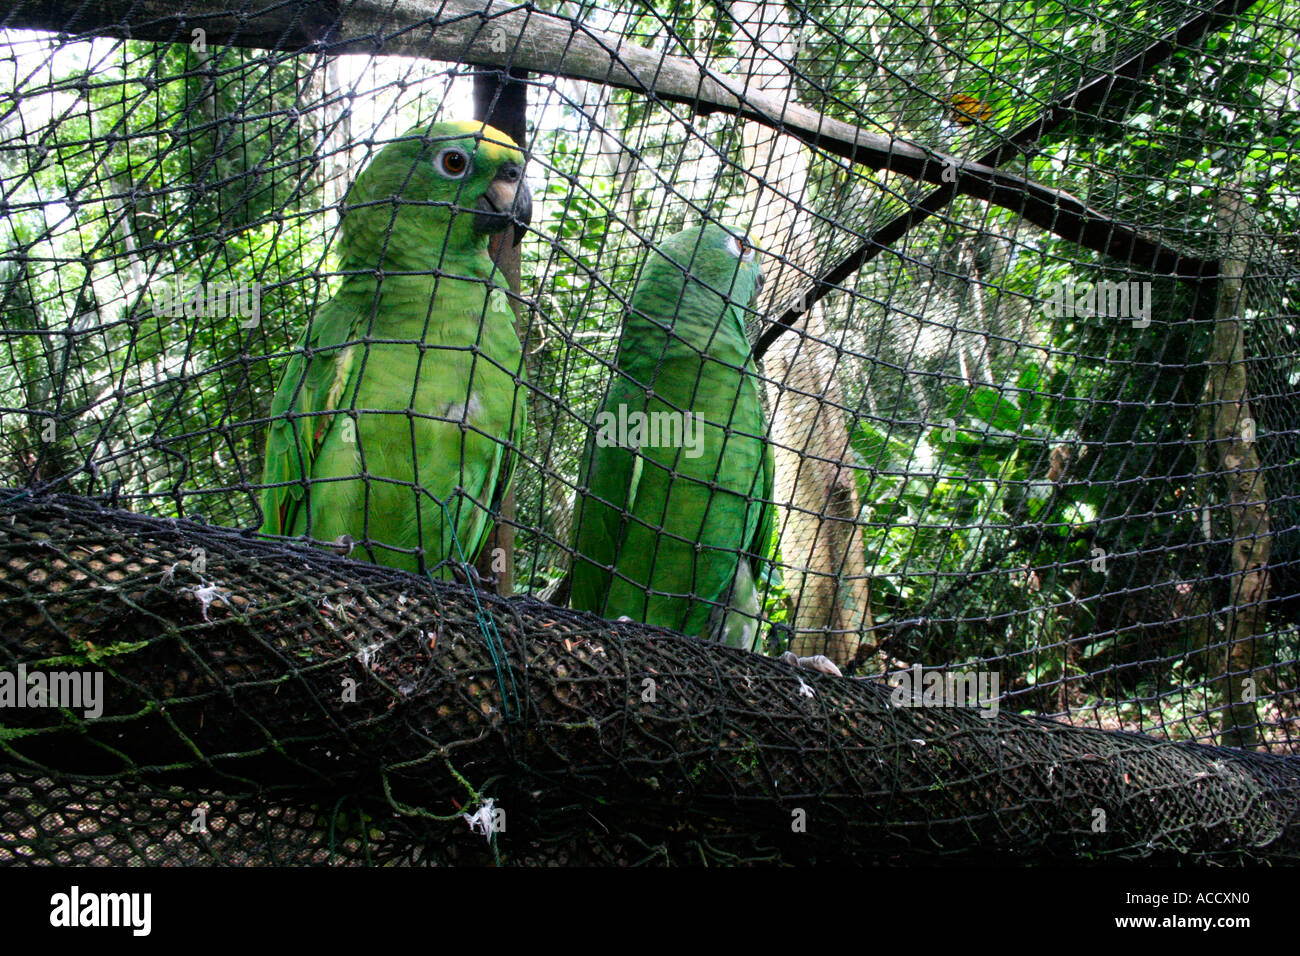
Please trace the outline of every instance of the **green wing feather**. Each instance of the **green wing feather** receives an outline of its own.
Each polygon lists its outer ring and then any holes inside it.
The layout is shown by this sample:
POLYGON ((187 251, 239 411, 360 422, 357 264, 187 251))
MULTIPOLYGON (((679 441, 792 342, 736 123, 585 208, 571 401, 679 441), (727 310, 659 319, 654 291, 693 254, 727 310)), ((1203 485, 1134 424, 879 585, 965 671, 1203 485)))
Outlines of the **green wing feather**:
POLYGON ((354 351, 344 345, 355 338, 362 313, 353 297, 339 297, 329 300, 299 340, 287 364, 271 406, 264 467, 263 523, 261 533, 286 536, 299 523, 314 460, 334 416, 312 413, 336 411, 344 395, 355 390, 359 368, 354 351))
MULTIPOLYGON (((612 575, 608 568, 612 567, 625 542, 643 466, 642 459, 625 448, 598 444, 593 431, 589 436, 582 460, 583 472, 574 520, 576 557, 572 580, 571 603, 573 607, 605 613, 612 575)), ((617 408, 620 403, 632 405, 643 392, 634 389, 626 379, 618 378, 612 386, 603 408, 617 408)), ((619 609, 613 616, 626 612, 619 609)))

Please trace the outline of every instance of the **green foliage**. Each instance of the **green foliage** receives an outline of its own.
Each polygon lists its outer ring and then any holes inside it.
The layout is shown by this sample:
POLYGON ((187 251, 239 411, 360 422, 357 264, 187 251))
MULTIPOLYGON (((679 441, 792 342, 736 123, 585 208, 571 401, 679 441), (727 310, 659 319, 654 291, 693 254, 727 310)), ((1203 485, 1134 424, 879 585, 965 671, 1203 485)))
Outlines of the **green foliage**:
POLYGON ((252 497, 230 496, 224 489, 249 481, 260 453, 260 428, 248 425, 263 414, 269 398, 266 322, 253 327, 237 314, 182 321, 155 314, 159 296, 213 282, 260 284, 262 318, 284 317, 287 303, 301 304, 302 292, 283 281, 323 254, 323 240, 298 216, 306 205, 298 184, 284 173, 305 148, 297 121, 283 111, 297 97, 298 63, 227 49, 203 59, 188 47, 127 42, 89 45, 86 61, 60 57, 65 72, 50 74, 51 97, 76 94, 71 106, 29 152, 25 168, 8 167, 3 175, 22 178, 15 211, 6 222, 6 299, 23 301, 21 328, 75 336, 7 339, 13 360, 0 367, 0 405, 25 409, 24 423, 14 414, 0 415, 4 455, 21 481, 41 481, 76 473, 64 487, 83 492, 114 491, 125 499, 168 494, 179 513, 192 509, 185 500, 203 488, 201 509, 230 524, 250 518, 252 497), (58 442, 42 442, 38 425, 54 420, 58 442), (77 469, 91 457, 111 462, 92 471, 77 469), (64 263, 57 269, 30 267, 36 261, 64 263), (50 211, 62 208, 67 218, 51 223, 50 211))

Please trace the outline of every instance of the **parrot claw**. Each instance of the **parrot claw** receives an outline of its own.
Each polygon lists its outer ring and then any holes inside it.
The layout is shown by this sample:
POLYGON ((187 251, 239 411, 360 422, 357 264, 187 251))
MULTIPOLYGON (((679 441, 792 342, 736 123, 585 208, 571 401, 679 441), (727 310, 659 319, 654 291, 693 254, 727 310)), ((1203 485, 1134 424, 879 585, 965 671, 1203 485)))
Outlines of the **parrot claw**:
POLYGON ((497 583, 497 577, 485 577, 472 565, 452 562, 450 566, 454 579, 461 584, 475 590, 484 589, 494 591, 497 583))
POLYGON ((836 664, 824 655, 817 655, 800 658, 792 652, 786 651, 780 659, 791 666, 814 670, 823 673, 838 677, 843 676, 836 664))

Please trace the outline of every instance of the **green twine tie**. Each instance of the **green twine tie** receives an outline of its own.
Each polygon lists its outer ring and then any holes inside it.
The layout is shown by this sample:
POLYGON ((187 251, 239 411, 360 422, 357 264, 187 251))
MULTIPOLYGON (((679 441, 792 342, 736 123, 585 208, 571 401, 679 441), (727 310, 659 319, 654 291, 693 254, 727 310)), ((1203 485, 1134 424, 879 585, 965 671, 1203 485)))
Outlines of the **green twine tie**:
MULTIPOLYGON (((445 520, 450 528, 456 553, 460 563, 467 569, 466 574, 476 610, 476 621, 485 644, 489 651, 502 695, 502 709, 507 722, 516 722, 519 718, 519 708, 517 692, 512 671, 506 663, 506 652, 493 619, 484 612, 475 584, 473 570, 466 558, 457 534, 456 525, 451 519, 445 503, 439 502, 445 520)), ((427 572, 432 582, 432 572, 427 572)))

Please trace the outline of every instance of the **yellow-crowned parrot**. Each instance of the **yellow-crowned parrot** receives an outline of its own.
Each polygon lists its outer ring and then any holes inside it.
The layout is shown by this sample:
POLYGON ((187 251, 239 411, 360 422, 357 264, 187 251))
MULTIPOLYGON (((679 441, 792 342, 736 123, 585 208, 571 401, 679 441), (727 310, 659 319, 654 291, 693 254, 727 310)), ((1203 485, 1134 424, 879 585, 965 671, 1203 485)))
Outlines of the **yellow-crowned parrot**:
POLYGON ((515 221, 521 233, 532 212, 521 150, 506 134, 479 122, 441 122, 415 128, 384 147, 349 188, 341 223, 341 288, 310 322, 288 362, 272 404, 266 446, 262 533, 344 543, 376 563, 447 579, 457 566, 453 530, 466 559, 472 561, 491 527, 490 515, 510 484, 513 456, 525 425, 521 348, 503 279, 488 255, 489 238, 515 221))

